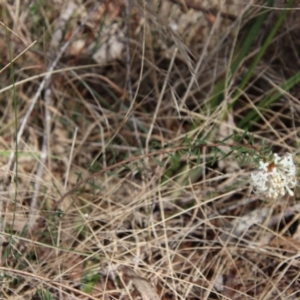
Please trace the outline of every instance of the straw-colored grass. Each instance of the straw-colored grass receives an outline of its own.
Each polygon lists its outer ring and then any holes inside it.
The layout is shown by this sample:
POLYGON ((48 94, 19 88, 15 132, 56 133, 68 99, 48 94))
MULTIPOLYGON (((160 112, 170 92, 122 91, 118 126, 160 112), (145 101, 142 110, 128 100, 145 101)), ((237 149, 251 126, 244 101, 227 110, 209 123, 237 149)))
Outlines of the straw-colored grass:
POLYGON ((86 1, 80 6, 76 1, 59 1, 0 2, 1 68, 0 95, 1 190, 0 209, 0 299, 165 299, 298 299, 300 294, 299 263, 298 253, 300 247, 298 222, 299 214, 298 193, 271 201, 250 192, 249 175, 254 168, 257 150, 267 146, 280 155, 286 152, 297 153, 299 122, 299 32, 298 1, 223 1, 178 0, 146 1, 142 0, 86 1))

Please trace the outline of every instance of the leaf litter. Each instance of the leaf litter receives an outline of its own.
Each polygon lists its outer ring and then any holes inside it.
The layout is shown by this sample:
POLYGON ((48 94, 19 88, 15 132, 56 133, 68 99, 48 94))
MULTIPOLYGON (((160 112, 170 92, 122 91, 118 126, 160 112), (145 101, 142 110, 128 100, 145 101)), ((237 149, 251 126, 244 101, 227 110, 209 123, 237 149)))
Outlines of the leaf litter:
MULTIPOLYGON (((241 186, 235 186, 229 174, 236 161, 227 159, 224 166, 210 166, 211 153, 207 149, 201 152, 201 159, 196 159, 194 153, 176 157, 176 168, 170 165, 169 155, 162 154, 155 157, 161 164, 151 159, 116 167, 112 172, 106 172, 83 185, 61 203, 58 210, 52 211, 53 204, 82 178, 94 172, 91 162, 99 155, 97 168, 103 169, 148 149, 138 149, 132 128, 126 121, 130 104, 127 96, 125 63, 124 1, 103 2, 77 35, 58 65, 57 70, 69 69, 52 75, 53 102, 47 107, 51 113, 51 132, 48 146, 50 151, 46 161, 42 178, 35 177, 41 151, 41 138, 44 133, 44 122, 41 112, 45 107, 42 101, 35 106, 22 136, 18 151, 32 155, 19 157, 18 173, 14 174, 18 184, 10 183, 4 187, 2 197, 3 224, 1 230, 3 284, 0 291, 4 296, 25 299, 36 299, 41 291, 50 293, 53 299, 144 299, 297 299, 299 291, 298 262, 296 255, 298 247, 298 235, 289 231, 297 227, 297 210, 291 198, 283 199, 281 203, 265 203, 255 196, 251 196, 245 184, 247 174, 240 175, 241 186), (35 191, 33 187, 37 180, 41 181, 37 205, 30 212, 30 205, 35 191), (32 212, 36 213, 37 221, 33 231, 26 231, 28 216, 32 212), (78 132, 75 142, 73 138, 77 127, 78 132), (89 286, 89 294, 85 293, 85 286, 89 286), (110 140, 120 126, 114 140, 110 140), (130 289, 130 280, 135 287, 130 289), (22 271, 32 275, 26 277, 22 271)), ((216 140, 238 130, 236 123, 250 108, 243 97, 231 113, 229 122, 222 121, 221 113, 211 118, 204 105, 213 86, 226 70, 232 40, 236 37, 239 19, 246 5, 253 9, 248 16, 259 8, 260 3, 253 1, 170 1, 164 0, 158 10, 155 0, 151 6, 141 1, 133 2, 130 22, 131 78, 138 95, 134 109, 141 141, 145 142, 168 67, 175 47, 180 47, 169 80, 172 90, 166 89, 161 107, 154 123, 151 141, 176 147, 188 134, 194 141, 200 132, 209 131, 208 124, 221 125, 216 140), (197 78, 197 84, 192 85, 185 101, 180 102, 193 75, 194 64, 206 46, 207 50, 197 78)), ((21 11, 18 25, 7 17, 7 26, 17 33, 10 40, 13 58, 24 49, 24 40, 28 45, 35 39, 45 42, 30 49, 14 63, 19 79, 28 78, 27 84, 19 84, 16 91, 21 100, 17 110, 18 116, 23 117, 39 83, 34 76, 47 69, 48 61, 53 60, 52 48, 59 49, 88 14, 91 4, 64 3, 56 1, 52 10, 33 5, 29 10, 30 20, 21 11), (51 38, 56 33, 62 41, 51 45, 51 38), (40 31, 43 16, 48 31, 40 31), (62 24, 60 16, 67 12, 66 22, 62 24)), ((256 124, 257 140, 264 138, 281 148, 283 144, 269 127, 276 128, 290 146, 291 131, 298 127, 297 118, 293 125, 284 117, 291 111, 285 102, 278 102, 280 106, 266 112, 269 124, 256 124)), ((275 84, 292 72, 292 65, 287 56, 272 63, 266 58, 256 71, 255 77, 266 71, 247 93, 247 97, 253 100, 269 86, 270 76, 275 84), (282 65, 281 72, 277 72, 279 60, 282 65)), ((13 124, 14 107, 9 105, 1 108, 1 141, 3 149, 11 152, 15 134, 13 124)), ((1 89, 11 84, 3 74, 1 89)), ((9 92, 1 92, 4 104, 10 98, 9 92)), ((2 170, 6 170, 7 160, 3 154, 1 161, 2 170)), ((2 53, 7 53, 7 44, 0 43, 2 53)), ((8 13, 14 8, 1 4, 8 13)), ((291 22, 288 18, 286 30, 291 30, 291 22)), ((10 60, 3 55, 3 66, 10 60)), ((5 38, 5 31, 1 28, 0 35, 5 38)), ((293 108, 297 117, 297 107, 295 102, 293 108)), ((270 57, 278 55, 274 51, 270 57)))

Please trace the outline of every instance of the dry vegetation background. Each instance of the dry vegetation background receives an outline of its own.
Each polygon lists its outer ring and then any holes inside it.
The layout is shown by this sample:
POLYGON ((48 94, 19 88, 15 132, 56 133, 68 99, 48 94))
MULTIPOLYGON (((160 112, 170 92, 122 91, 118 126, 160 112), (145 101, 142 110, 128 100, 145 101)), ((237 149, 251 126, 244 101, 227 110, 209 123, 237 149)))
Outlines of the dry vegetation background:
POLYGON ((297 152, 300 110, 298 81, 300 28, 299 1, 218 0, 104 1, 0 1, 0 70, 1 217, 0 230, 0 299, 147 299, 300 299, 299 258, 300 236, 298 194, 271 202, 250 193, 248 182, 249 172, 256 166, 235 160, 234 154, 222 159, 220 152, 228 153, 235 142, 233 134, 242 134, 248 129, 254 136, 255 145, 260 146, 263 140, 277 153, 297 152), (236 55, 243 52, 242 40, 252 34, 252 25, 271 1, 274 5, 269 9, 248 51, 244 53, 236 71, 231 75, 230 68, 236 55), (287 3, 292 6, 237 97, 235 93, 281 16, 287 3), (222 81, 226 84, 220 100, 216 95, 222 81), (204 141, 216 147, 202 145, 204 141))

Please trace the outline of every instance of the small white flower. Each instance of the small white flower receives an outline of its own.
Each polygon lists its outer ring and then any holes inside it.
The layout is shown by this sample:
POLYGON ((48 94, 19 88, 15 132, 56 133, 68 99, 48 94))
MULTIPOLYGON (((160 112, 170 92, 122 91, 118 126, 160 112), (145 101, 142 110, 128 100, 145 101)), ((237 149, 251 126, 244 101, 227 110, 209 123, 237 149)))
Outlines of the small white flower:
POLYGON ((261 194, 268 198, 275 199, 280 196, 284 196, 287 191, 291 197, 295 194, 291 189, 295 187, 297 183, 296 174, 296 169, 295 165, 293 161, 293 157, 291 153, 286 153, 285 156, 281 157, 275 153, 274 157, 272 162, 259 161, 259 167, 257 171, 251 173, 250 183, 253 189, 256 194, 261 194))

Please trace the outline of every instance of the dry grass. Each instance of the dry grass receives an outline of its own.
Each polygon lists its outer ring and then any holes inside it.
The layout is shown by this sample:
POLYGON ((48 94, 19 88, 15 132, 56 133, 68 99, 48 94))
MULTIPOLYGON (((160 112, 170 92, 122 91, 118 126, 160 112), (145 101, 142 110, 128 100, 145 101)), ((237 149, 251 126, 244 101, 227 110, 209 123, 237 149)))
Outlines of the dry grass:
POLYGON ((242 38, 251 28, 251 21, 261 13, 261 1, 193 1, 189 0, 144 2, 135 0, 131 5, 126 1, 88 1, 83 5, 58 0, 53 2, 31 1, 26 4, 10 1, 0 2, 1 68, 0 104, 1 114, 1 217, 0 230, 1 272, 0 299, 152 299, 298 299, 300 295, 299 260, 298 195, 270 202, 250 193, 248 182, 249 172, 254 166, 235 160, 233 154, 223 159, 217 149, 227 153, 236 142, 231 134, 242 135, 248 127, 258 148, 264 140, 276 153, 297 152, 300 104, 298 98, 300 85, 294 84, 283 91, 285 82, 297 73, 299 68, 299 20, 296 1, 272 43, 260 60, 247 84, 235 100, 234 94, 244 75, 281 14, 285 1, 277 1, 263 23, 254 43, 232 79, 229 70, 242 38), (215 105, 210 104, 217 86, 225 77, 228 81, 222 100, 215 105), (282 95, 265 107, 266 95, 273 95, 279 91, 282 95))

